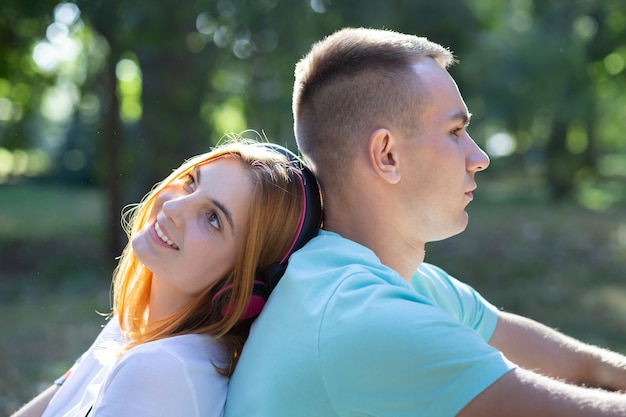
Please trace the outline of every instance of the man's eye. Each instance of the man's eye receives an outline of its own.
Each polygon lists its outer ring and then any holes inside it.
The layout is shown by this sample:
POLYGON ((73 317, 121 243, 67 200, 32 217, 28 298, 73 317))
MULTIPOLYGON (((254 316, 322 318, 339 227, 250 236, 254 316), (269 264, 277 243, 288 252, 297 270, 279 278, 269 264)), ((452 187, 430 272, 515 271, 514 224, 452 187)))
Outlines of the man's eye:
POLYGON ((463 130, 463 128, 461 127, 459 127, 452 130, 451 133, 454 136, 459 136, 463 130))

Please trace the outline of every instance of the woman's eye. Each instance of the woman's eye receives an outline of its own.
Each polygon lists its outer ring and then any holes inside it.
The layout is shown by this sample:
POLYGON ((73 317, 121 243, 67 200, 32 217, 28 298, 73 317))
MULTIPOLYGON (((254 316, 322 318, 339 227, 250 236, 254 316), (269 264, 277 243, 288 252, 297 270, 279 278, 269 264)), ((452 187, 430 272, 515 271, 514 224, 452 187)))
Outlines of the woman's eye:
POLYGON ((458 127, 458 128, 453 129, 451 133, 452 133, 453 136, 458 137, 461 133, 463 129, 462 127, 458 127))
POLYGON ((221 227, 221 225, 219 217, 215 212, 210 212, 208 213, 207 214, 207 219, 211 226, 219 230, 221 227))
POLYGON ((195 177, 190 173, 185 175, 184 182, 185 186, 190 188, 192 191, 195 190, 196 182, 195 177))

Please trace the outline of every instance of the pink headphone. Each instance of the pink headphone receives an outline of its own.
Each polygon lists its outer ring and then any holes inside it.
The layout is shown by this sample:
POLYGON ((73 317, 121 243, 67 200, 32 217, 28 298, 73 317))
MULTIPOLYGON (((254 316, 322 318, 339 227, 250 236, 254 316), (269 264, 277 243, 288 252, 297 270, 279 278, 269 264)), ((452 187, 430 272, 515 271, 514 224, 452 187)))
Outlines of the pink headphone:
MULTIPOLYGON (((299 183, 303 192, 303 208, 296 233, 288 250, 280 261, 272 264, 262 271, 258 271, 255 277, 252 293, 246 310, 240 319, 242 320, 256 317, 260 313, 271 293, 280 280, 286 269, 289 256, 301 247, 311 239, 316 236, 322 221, 322 213, 320 193, 315 176, 299 157, 287 149, 279 145, 268 143, 262 145, 287 157, 291 166, 295 168, 299 183)), ((213 303, 220 296, 233 288, 230 284, 219 290, 212 298, 213 303)), ((222 310, 222 315, 226 316, 232 311, 233 307, 229 301, 222 310)))

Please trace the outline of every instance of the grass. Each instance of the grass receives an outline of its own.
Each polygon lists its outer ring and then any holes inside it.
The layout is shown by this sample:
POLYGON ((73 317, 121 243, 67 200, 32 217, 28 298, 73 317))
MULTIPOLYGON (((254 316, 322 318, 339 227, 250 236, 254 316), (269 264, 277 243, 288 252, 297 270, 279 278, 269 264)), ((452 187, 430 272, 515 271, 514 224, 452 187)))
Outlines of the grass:
MULTIPOLYGON (((463 234, 444 241, 428 244, 426 259, 472 285, 498 307, 532 317, 581 339, 626 353, 626 216, 622 206, 600 212, 587 210, 574 205, 550 205, 536 198, 496 199, 486 192, 469 207, 470 224, 463 234)), ((0 414, 7 415, 46 386, 72 364, 73 360, 88 347, 104 321, 95 311, 107 312, 109 308, 109 288, 113 262, 104 254, 104 202, 102 193, 95 189, 24 185, 6 186, 0 186, 0 331, 5 335, 0 341, 0 368, 5 376, 0 380, 0 414)))
POLYGON ((109 308, 109 289, 113 263, 105 258, 103 240, 104 202, 102 193, 98 190, 52 186, 3 185, 0 189, 0 314, 0 331, 5 335, 0 341, 0 367, 3 371, 3 377, 0 381, 0 415, 7 415, 44 388, 67 369, 90 344, 97 334, 104 319, 95 311, 107 312, 109 308))
POLYGON ((41 240, 67 234, 74 235, 87 233, 91 236, 101 236, 103 231, 104 213, 104 198, 100 191, 96 189, 73 187, 63 187, 48 185, 31 186, 3 185, 0 189, 0 238, 4 239, 33 240, 41 240))
POLYGON ((427 247, 427 260, 442 266, 451 274, 471 284, 498 307, 534 318, 581 339, 626 353, 626 217, 622 206, 600 212, 587 210, 571 205, 550 205, 519 202, 494 204, 473 203, 469 210, 471 223, 463 234, 444 241, 431 244, 427 247))

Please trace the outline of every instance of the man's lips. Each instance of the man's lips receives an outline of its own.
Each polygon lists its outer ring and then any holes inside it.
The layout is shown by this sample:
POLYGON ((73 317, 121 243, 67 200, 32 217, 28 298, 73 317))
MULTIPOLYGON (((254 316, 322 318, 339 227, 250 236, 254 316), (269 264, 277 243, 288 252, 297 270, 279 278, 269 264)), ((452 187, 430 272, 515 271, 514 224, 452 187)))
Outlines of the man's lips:
POLYGON ((477 187, 475 184, 473 187, 466 192, 465 191, 465 195, 469 197, 470 200, 473 200, 473 191, 475 191, 477 187))

